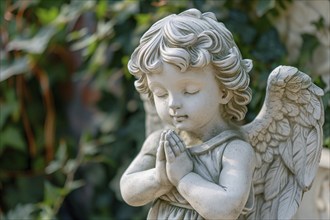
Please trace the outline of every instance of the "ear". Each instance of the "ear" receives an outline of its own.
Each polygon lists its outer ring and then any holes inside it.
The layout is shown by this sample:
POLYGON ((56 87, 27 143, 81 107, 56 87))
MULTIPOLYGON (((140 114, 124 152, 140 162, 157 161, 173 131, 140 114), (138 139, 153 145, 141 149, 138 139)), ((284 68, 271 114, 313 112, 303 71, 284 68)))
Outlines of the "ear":
POLYGON ((220 89, 220 98, 219 103, 222 104, 227 104, 231 99, 233 97, 233 93, 230 91, 222 89, 221 91, 220 89))

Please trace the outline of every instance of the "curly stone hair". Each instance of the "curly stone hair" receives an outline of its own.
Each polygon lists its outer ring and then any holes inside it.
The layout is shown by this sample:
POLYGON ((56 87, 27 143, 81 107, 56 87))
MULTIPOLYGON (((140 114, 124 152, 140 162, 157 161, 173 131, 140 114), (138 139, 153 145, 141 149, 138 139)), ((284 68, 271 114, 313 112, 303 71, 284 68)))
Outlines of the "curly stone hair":
POLYGON ((247 105, 251 100, 251 90, 249 86, 250 79, 248 74, 252 68, 252 61, 248 59, 243 59, 239 50, 235 43, 231 33, 222 23, 218 22, 214 14, 210 12, 202 13, 196 9, 189 9, 177 15, 173 14, 166 17, 155 23, 142 37, 139 45, 134 51, 128 64, 128 68, 131 74, 136 77, 135 86, 138 92, 147 94, 150 99, 153 99, 152 94, 148 86, 146 75, 161 71, 163 62, 166 62, 175 65, 180 68, 181 72, 185 72, 189 67, 198 68, 202 68, 210 64, 214 67, 215 76, 221 89, 227 92, 231 92, 233 95, 229 102, 223 106, 223 110, 222 114, 228 119, 236 121, 243 120, 247 111, 247 105))

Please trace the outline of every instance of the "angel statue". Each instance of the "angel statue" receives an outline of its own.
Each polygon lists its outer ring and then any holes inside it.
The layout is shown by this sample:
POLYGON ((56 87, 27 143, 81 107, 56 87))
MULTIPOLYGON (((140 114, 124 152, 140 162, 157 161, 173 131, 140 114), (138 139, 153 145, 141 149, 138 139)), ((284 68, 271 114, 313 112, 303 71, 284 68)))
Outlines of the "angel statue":
POLYGON ((158 21, 143 35, 128 64, 129 71, 136 77, 135 86, 139 93, 145 97, 148 124, 157 122, 155 111, 162 122, 151 130, 138 154, 121 177, 120 186, 122 197, 129 205, 140 206, 152 202, 147 219, 289 219, 293 217, 301 201, 304 192, 310 188, 317 171, 322 145, 322 129, 324 114, 321 98, 323 91, 311 82, 311 78, 294 67, 280 66, 273 70, 269 77, 265 101, 260 113, 251 123, 241 126, 237 122, 243 120, 247 111, 247 105, 252 98, 248 74, 252 68, 252 60, 243 59, 230 31, 218 21, 213 13, 202 13, 196 9, 189 9, 177 15, 170 15, 158 21))

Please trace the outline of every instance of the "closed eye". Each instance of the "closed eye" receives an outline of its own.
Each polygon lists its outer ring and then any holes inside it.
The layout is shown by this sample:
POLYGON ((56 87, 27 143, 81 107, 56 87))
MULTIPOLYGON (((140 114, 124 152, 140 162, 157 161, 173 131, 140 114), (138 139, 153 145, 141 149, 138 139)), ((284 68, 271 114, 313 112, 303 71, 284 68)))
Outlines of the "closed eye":
POLYGON ((185 96, 186 95, 191 95, 196 94, 200 91, 198 90, 195 90, 191 91, 184 91, 185 96))
POLYGON ((167 97, 168 93, 166 89, 163 88, 158 86, 156 88, 155 85, 153 89, 152 87, 151 90, 154 96, 155 96, 159 98, 163 98, 167 97))
POLYGON ((159 98, 166 98, 168 94, 166 93, 155 93, 153 94, 159 98))

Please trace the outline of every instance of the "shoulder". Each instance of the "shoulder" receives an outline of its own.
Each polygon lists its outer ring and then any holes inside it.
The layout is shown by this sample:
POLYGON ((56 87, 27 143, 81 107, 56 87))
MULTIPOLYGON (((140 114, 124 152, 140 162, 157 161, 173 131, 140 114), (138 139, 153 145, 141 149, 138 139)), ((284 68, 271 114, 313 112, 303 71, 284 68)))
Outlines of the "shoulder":
POLYGON ((254 166, 255 164, 255 152, 251 145, 247 142, 242 140, 237 139, 229 142, 223 154, 224 156, 224 160, 231 161, 238 161, 244 166, 248 165, 250 166, 254 166))
POLYGON ((225 150, 225 153, 228 154, 235 154, 240 153, 245 154, 248 156, 254 156, 254 150, 251 145, 247 142, 239 139, 235 139, 235 140, 230 141, 227 146, 225 150))
POLYGON ((162 131, 163 130, 157 130, 149 135, 144 142, 144 143, 141 149, 141 153, 146 154, 156 154, 160 138, 162 131))

